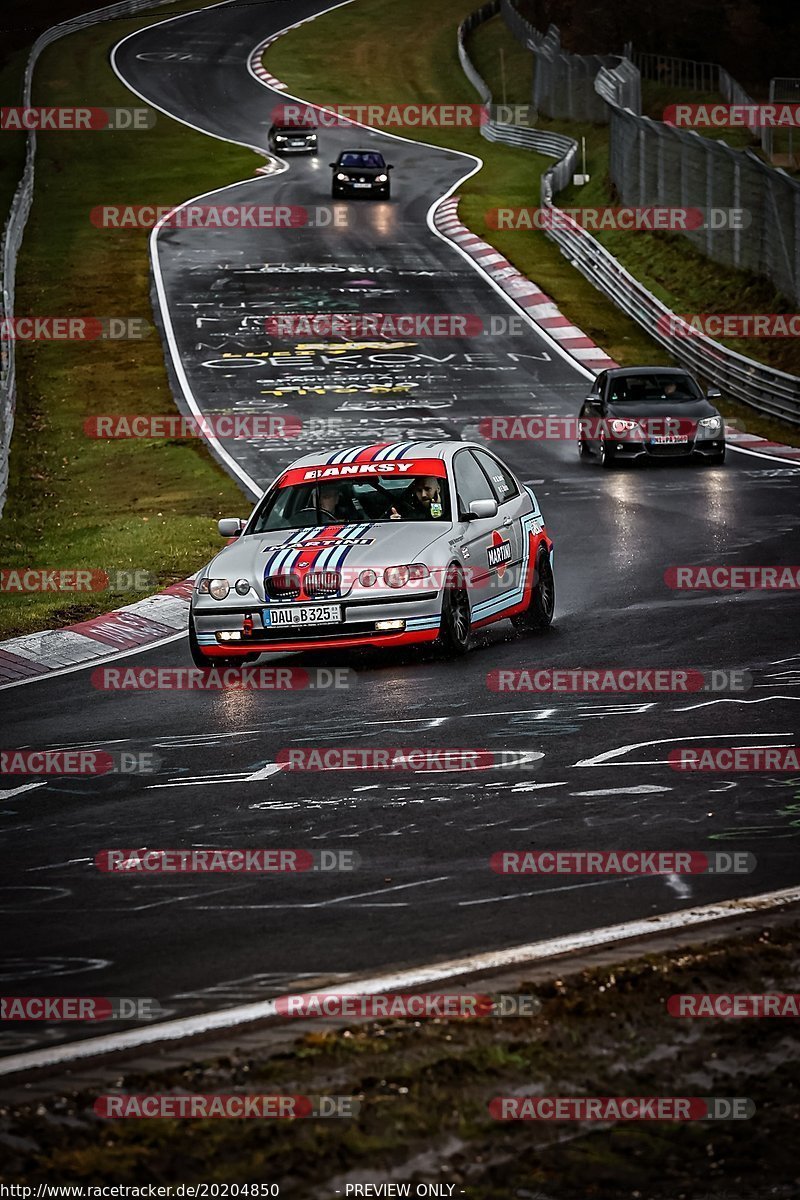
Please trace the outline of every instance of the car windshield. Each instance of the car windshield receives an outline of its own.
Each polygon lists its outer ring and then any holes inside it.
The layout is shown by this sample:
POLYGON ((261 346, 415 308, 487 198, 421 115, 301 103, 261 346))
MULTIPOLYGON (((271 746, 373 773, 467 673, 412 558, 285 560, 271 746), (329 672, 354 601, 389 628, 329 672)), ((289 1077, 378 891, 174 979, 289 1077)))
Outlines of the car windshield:
POLYGON ((655 374, 622 376, 611 380, 609 387, 608 398, 610 403, 650 403, 687 401, 702 398, 702 393, 698 386, 690 376, 683 374, 655 374))
POLYGON ((285 135, 295 134, 296 135, 302 135, 316 131, 316 127, 313 125, 294 124, 296 125, 282 125, 273 127, 275 133, 285 135))
POLYGON ((374 168, 376 169, 385 167, 385 161, 382 155, 376 152, 346 152, 341 154, 338 165, 341 167, 360 168, 374 168))
POLYGON ((444 478, 432 476, 389 478, 372 476, 356 480, 340 480, 292 484, 274 489, 265 496, 248 534, 259 534, 274 531, 308 528, 337 524, 378 523, 393 521, 449 521, 451 509, 448 484, 444 478))

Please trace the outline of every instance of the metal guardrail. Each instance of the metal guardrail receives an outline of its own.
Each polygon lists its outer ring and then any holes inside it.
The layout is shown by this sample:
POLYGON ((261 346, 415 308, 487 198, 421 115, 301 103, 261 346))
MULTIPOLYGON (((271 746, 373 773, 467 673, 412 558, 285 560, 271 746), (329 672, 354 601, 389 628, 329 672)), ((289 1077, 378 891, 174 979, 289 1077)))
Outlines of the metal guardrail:
MULTIPOLYGON (((676 336, 675 330, 682 328, 680 318, 628 272, 602 244, 552 203, 553 196, 571 182, 577 146, 572 142, 573 151, 542 174, 540 189, 540 204, 552 210, 553 218, 545 232, 558 246, 569 262, 681 363, 698 374, 704 381, 713 383, 733 398, 761 412, 781 418, 793 424, 800 424, 800 378, 764 365, 734 351, 706 336, 693 331, 687 336, 676 336)), ((502 11, 514 10, 511 0, 504 0, 502 11)), ((622 110, 624 116, 635 119, 635 114, 622 110)), ((470 29, 481 22, 473 19, 470 29)))
POLYGON ((486 140, 524 148, 561 160, 557 166, 562 168, 562 163, 571 165, 563 167, 559 179, 567 169, 570 179, 578 149, 575 139, 563 135, 510 124, 495 120, 492 115, 495 110, 491 90, 472 62, 466 49, 466 39, 468 34, 479 25, 497 15, 501 10, 501 0, 492 0, 467 16, 458 27, 457 36, 458 55, 462 68, 486 107, 490 119, 480 127, 481 134, 486 140))
MULTIPOLYGON (((3 233, 1 250, 2 276, 0 283, 0 325, 14 317, 16 269, 17 259, 33 198, 36 134, 32 131, 27 135, 26 157, 21 179, 13 198, 3 233)), ((42 51, 59 39, 103 21, 129 15, 165 4, 171 0, 121 0, 116 3, 79 16, 49 28, 33 44, 25 69, 21 102, 23 107, 31 107, 33 72, 42 51)), ((0 338, 0 516, 7 496, 9 457, 16 403, 16 369, 13 338, 0 338)))

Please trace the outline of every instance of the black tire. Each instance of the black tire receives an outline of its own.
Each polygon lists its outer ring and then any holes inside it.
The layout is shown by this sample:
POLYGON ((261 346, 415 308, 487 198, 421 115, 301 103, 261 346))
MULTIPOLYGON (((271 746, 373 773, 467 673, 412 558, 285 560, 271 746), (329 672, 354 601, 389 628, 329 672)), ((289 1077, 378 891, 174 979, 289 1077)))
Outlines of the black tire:
POLYGON ((591 452, 585 438, 582 436, 578 438, 577 445, 579 458, 586 460, 591 457, 591 452))
POLYGON ((725 463, 726 455, 725 449, 724 447, 720 454, 709 456, 704 455, 702 460, 705 466, 720 466, 725 463))
POLYGON ((605 469, 612 469, 617 465, 613 451, 607 449, 605 436, 601 435, 599 443, 599 456, 601 466, 605 469))
POLYGON ((258 658, 258 653, 240 657, 233 657, 207 656, 203 654, 198 642, 193 619, 190 614, 188 628, 188 636, 190 655, 195 666, 203 670, 222 669, 240 666, 247 662, 253 661, 258 658))
POLYGON ((469 647, 470 639, 471 610, 468 592, 462 569, 458 564, 451 564, 443 594, 440 631, 435 643, 435 647, 438 653, 445 657, 457 657, 466 653, 469 647))
POLYGON ((512 618, 512 623, 521 632, 541 631, 549 627, 552 621, 555 605, 555 583, 549 553, 543 545, 537 555, 534 571, 534 584, 528 608, 522 613, 512 618))

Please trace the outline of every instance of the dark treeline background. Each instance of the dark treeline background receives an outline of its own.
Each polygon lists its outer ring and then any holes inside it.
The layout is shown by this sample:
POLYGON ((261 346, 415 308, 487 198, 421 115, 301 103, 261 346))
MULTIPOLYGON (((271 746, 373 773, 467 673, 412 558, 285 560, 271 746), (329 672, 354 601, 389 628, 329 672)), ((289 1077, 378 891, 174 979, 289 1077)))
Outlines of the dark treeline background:
POLYGON ((649 0, 549 0, 520 0, 520 10, 541 30, 552 22, 561 29, 563 45, 574 53, 621 52, 625 41, 632 41, 636 49, 720 63, 741 82, 765 85, 772 76, 800 76, 800 0, 649 0))

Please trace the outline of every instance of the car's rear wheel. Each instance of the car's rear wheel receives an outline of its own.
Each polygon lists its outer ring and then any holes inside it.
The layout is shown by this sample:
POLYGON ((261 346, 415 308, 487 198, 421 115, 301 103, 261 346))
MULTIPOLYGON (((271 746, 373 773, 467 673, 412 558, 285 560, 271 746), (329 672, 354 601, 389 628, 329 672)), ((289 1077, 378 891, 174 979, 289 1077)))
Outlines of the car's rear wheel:
POLYGON ((545 630, 551 624, 555 605, 555 584, 550 557, 546 547, 542 545, 539 549, 535 563, 534 584, 528 608, 522 613, 512 618, 512 622, 517 629, 524 632, 545 630))
POLYGON ((471 607, 465 579, 461 567, 457 564, 450 564, 443 594, 440 631, 436 643, 436 648, 443 656, 454 657, 462 655, 468 650, 470 640, 471 618, 471 607))

